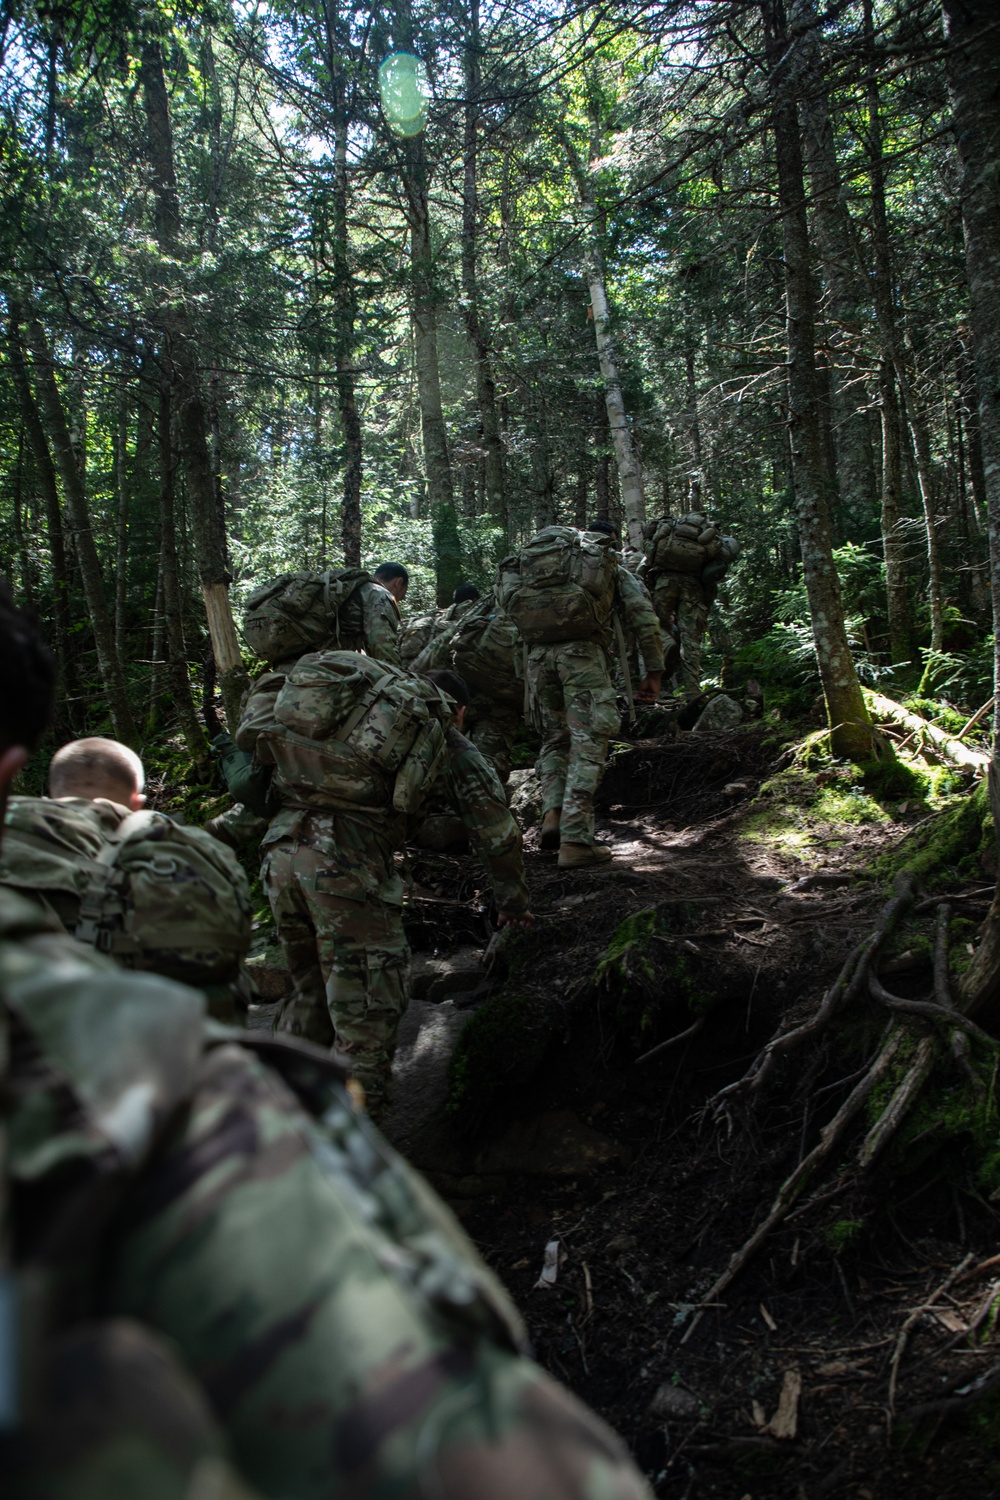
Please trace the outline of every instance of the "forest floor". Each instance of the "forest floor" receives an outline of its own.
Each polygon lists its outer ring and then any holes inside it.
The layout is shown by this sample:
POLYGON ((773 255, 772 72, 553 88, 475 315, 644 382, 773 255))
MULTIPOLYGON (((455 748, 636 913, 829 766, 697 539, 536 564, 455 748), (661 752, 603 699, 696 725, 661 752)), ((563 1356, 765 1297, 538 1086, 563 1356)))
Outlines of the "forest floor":
MULTIPOLYGON (((485 970, 487 884, 470 856, 411 855, 408 929, 423 980, 399 1039, 395 1108, 385 1129, 443 1191, 524 1312, 537 1357, 617 1428, 662 1496, 789 1500, 991 1497, 1000 1493, 1000 1405, 994 1397, 955 1417, 946 1399, 978 1380, 996 1381, 1000 1356, 993 1334, 1000 1283, 1000 1212, 972 1165, 960 1129, 933 1151, 934 1121, 871 1173, 827 1177, 771 1236, 723 1296, 703 1307, 707 1290, 767 1211, 777 1191, 840 1104, 885 1020, 863 1004, 846 1027, 796 1057, 755 1104, 715 1112, 705 1104, 743 1072, 780 1023, 812 1013, 850 948, 873 927, 889 881, 873 867, 930 814, 922 799, 875 800, 847 767, 809 765, 785 728, 757 722, 715 735, 686 734, 619 747, 602 787, 599 835, 615 846, 613 867, 568 876, 537 845, 537 825, 526 832, 526 862, 537 926, 491 945, 485 970), (551 1284, 539 1285, 548 1246, 551 1284), (692 1033, 646 1060, 655 1045, 692 1033)), ((962 949, 984 911, 995 872, 976 852, 945 878, 966 897, 955 928, 962 949)), ((920 993, 928 947, 915 922, 887 949, 895 986, 920 993)))

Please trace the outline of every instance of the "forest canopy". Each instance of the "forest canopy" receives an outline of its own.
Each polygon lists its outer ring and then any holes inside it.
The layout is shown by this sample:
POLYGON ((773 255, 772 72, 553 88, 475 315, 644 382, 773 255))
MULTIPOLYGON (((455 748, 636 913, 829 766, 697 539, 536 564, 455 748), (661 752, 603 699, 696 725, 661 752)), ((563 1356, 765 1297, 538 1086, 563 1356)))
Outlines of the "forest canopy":
POLYGON ((400 0, 391 9, 297 0, 181 5, 102 2, 3 6, 0 140, 3 332, 0 372, 0 567, 46 622, 63 670, 62 734, 110 730, 132 743, 168 722, 200 761, 219 695, 231 718, 247 675, 235 622, 248 591, 280 570, 401 561, 411 570, 410 609, 448 602, 457 582, 487 583, 508 547, 544 524, 611 517, 638 548, 643 519, 686 508, 692 492, 744 549, 725 585, 712 629, 716 671, 760 678, 773 707, 806 708, 823 684, 832 724, 860 713, 860 688, 840 712, 830 695, 847 671, 898 696, 918 688, 975 709, 990 695, 993 669, 988 558, 988 472, 974 366, 960 161, 941 7, 926 0, 745 0, 603 4, 400 0), (416 58, 427 89, 419 130, 405 134, 385 112, 379 69, 396 53, 416 58))

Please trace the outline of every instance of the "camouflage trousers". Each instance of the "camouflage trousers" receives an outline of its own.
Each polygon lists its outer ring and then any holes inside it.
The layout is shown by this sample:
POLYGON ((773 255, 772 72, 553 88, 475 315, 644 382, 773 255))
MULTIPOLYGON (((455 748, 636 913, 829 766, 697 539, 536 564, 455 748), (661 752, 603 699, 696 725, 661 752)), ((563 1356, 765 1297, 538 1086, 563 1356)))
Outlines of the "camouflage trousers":
POLYGON ((665 632, 669 630, 671 621, 675 619, 680 635, 681 661, 681 675, 685 698, 695 698, 701 693, 701 678, 700 669, 702 644, 708 616, 708 606, 701 583, 696 576, 666 573, 657 580, 653 595, 654 606, 665 632))
POLYGON ((206 1393, 240 1473, 268 1500, 389 1500, 433 1494, 441 1500, 505 1500, 521 1491, 550 1500, 651 1500, 649 1491, 617 1438, 590 1412, 517 1351, 518 1317, 446 1208, 353 1110, 339 1086, 313 1102, 313 1119, 276 1074, 230 1043, 208 1053, 184 1124, 135 1185, 104 1280, 110 1313, 136 1317, 165 1334, 206 1393))
MULTIPOLYGON (((261 876, 270 903, 280 942, 294 982, 294 992, 278 1020, 278 1028, 325 1046, 335 1045, 347 1055, 376 1118, 387 1106, 396 1033, 409 996, 409 950, 402 927, 402 905, 382 900, 377 889, 366 889, 341 866, 338 848, 319 848, 297 839, 288 839, 269 846, 261 876)), ((373 838, 368 853, 370 865, 385 856, 373 838)), ((390 850, 387 879, 394 879, 390 850)))
POLYGON ((483 695, 473 693, 462 730, 485 758, 491 762, 502 784, 506 785, 510 775, 513 746, 521 720, 519 706, 497 702, 483 695))
POLYGON ((611 737, 619 730, 620 721, 606 653, 598 642, 571 642, 532 647, 526 668, 533 710, 543 738, 537 766, 543 797, 543 811, 562 808, 561 837, 564 842, 588 844, 594 843, 594 796, 604 771, 611 737))

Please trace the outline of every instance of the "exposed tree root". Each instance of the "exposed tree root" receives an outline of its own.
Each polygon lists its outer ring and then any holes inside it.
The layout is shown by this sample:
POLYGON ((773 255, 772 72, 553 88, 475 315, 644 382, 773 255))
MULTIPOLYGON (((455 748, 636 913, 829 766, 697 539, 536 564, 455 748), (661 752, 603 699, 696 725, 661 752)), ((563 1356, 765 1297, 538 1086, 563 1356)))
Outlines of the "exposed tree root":
POLYGON ((895 877, 892 897, 884 907, 875 931, 858 944, 847 957, 837 978, 827 992, 816 1013, 807 1021, 790 1031, 779 1034, 771 1039, 741 1078, 718 1093, 714 1102, 717 1106, 741 1093, 760 1090, 768 1079, 780 1057, 819 1032, 863 990, 871 963, 913 899, 914 880, 909 871, 902 871, 895 877))
MULTIPOLYGON (((854 948, 814 1016, 800 1027, 772 1038, 740 1081, 719 1093, 713 1102, 717 1115, 725 1110, 731 1096, 760 1087, 780 1056, 824 1028, 864 988, 894 1016, 901 1014, 945 1026, 951 1051, 978 1094, 982 1091, 968 1054, 969 1036, 996 1051, 1000 1043, 953 1005, 948 976, 948 934, 950 906, 940 902, 936 918, 933 999, 910 999, 891 994, 872 971, 872 961, 913 898, 914 878, 908 871, 896 877, 893 896, 882 910, 876 930, 854 948)), ((785 1219, 809 1182, 829 1158, 893 1064, 908 1033, 902 1023, 893 1020, 878 1053, 832 1119, 821 1131, 819 1142, 781 1186, 767 1215, 738 1249, 708 1292, 685 1332, 682 1343, 691 1337, 707 1306, 717 1302, 774 1229, 785 1219)), ((887 1104, 867 1132, 857 1154, 857 1171, 867 1172, 896 1138, 942 1053, 944 1038, 932 1030, 919 1039, 916 1050, 887 1104)), ((895 1395, 895 1382, 910 1322, 900 1335, 889 1393, 889 1423, 891 1428, 895 1395)), ((966 1270, 967 1260, 952 1274, 952 1280, 966 1270)), ((946 1282, 934 1297, 944 1294, 952 1282, 946 1282)))

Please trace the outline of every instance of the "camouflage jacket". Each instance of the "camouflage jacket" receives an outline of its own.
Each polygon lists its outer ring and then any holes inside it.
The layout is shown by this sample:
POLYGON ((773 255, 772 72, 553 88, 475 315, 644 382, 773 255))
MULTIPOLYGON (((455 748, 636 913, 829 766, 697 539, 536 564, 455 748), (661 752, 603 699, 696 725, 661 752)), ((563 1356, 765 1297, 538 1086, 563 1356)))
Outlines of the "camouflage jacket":
POLYGON ((400 655, 404 665, 410 666, 429 644, 444 633, 468 611, 474 601, 464 600, 444 608, 428 611, 409 617, 401 627, 399 643, 400 655))
POLYGON ((393 595, 379 583, 370 581, 361 584, 358 590, 362 608, 362 629, 358 636, 352 638, 347 630, 342 630, 337 643, 339 649, 364 651, 368 655, 396 666, 401 665, 398 641, 401 617, 400 609, 393 595))
MULTIPOLYGON (((29 1346, 43 1341, 32 1327, 72 1333, 93 1321, 131 1319, 167 1339, 219 1425, 240 1479, 269 1500, 326 1500, 335 1493, 375 1500, 432 1493, 449 1500, 528 1489, 559 1500, 614 1494, 617 1500, 649 1500, 649 1492, 613 1433, 520 1353, 524 1331, 514 1307, 444 1205, 353 1107, 336 1059, 291 1039, 232 1033, 203 1019, 201 995, 155 976, 124 972, 46 926, 36 907, 0 890, 0 1131, 4 1136, 0 1268, 4 1294, 29 1279, 41 1290, 44 1320, 5 1319, 4 1339, 18 1323, 29 1346)), ((197 1488, 38 1486, 28 1442, 28 1481, 15 1495, 102 1500, 110 1493, 192 1496, 197 1488)), ((132 1404, 151 1403, 162 1457, 186 1441, 152 1381, 132 1391, 132 1404)), ((235 1499, 244 1489, 218 1484, 196 1492, 235 1499)), ((64 1456, 81 1435, 55 1427, 64 1456)), ((19 1363, 8 1343, 0 1346, 8 1375, 19 1363)), ((30 1435, 32 1412, 14 1418, 30 1435)), ((92 1424, 103 1415, 99 1401, 86 1415, 92 1424)))

